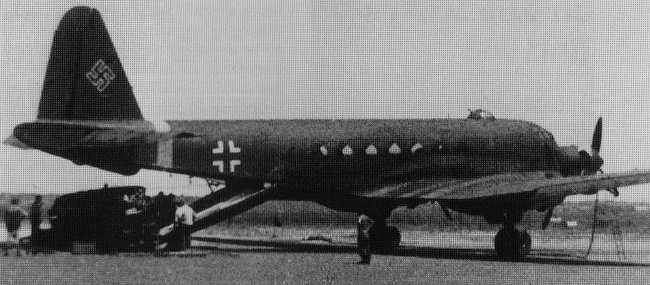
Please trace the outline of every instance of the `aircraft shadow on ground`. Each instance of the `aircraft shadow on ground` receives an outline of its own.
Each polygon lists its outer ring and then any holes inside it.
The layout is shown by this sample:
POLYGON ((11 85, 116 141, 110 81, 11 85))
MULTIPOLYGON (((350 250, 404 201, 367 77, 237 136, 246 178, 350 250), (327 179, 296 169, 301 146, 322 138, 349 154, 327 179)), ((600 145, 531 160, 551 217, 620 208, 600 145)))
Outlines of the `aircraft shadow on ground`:
MULTIPOLYGON (((453 259, 502 262, 548 264, 567 265, 612 266, 650 266, 648 263, 643 263, 620 261, 589 260, 558 250, 540 251, 534 251, 526 258, 511 260, 500 258, 492 249, 475 249, 441 248, 418 246, 401 246, 389 253, 377 253, 377 255, 404 256, 426 258, 453 259)), ((234 245, 242 247, 221 247, 217 245, 192 246, 197 249, 226 253, 242 253, 246 252, 263 253, 291 252, 296 253, 347 253, 356 254, 357 249, 355 244, 335 243, 318 243, 295 241, 277 241, 206 237, 193 237, 193 240, 202 242, 234 245)))

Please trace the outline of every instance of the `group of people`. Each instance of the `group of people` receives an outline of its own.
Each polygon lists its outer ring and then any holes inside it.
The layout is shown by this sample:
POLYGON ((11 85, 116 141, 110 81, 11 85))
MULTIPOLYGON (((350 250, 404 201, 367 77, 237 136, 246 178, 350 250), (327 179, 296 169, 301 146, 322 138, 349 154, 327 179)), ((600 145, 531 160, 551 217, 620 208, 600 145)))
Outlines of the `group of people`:
POLYGON ((19 206, 20 200, 17 198, 11 198, 9 207, 4 210, 4 218, 6 227, 8 234, 7 242, 4 248, 4 255, 8 257, 10 248, 15 247, 16 249, 16 256, 21 256, 23 250, 20 245, 18 237, 18 232, 24 219, 28 216, 32 227, 31 228, 30 250, 34 255, 43 251, 43 240, 42 233, 40 229, 40 225, 42 220, 42 208, 43 204, 41 195, 37 195, 30 208, 29 213, 19 206))
POLYGON ((167 215, 166 210, 171 202, 175 208, 174 211, 174 230, 179 232, 181 239, 181 249, 185 250, 189 249, 191 241, 191 227, 193 226, 196 219, 196 212, 179 197, 174 196, 172 193, 167 196, 162 193, 164 192, 159 192, 159 194, 153 198, 152 203, 154 210, 154 214, 159 225, 163 225, 167 215))
POLYGON ((143 190, 138 190, 135 194, 129 195, 124 195, 123 199, 125 203, 126 203, 132 207, 128 207, 136 212, 143 211, 152 201, 151 197, 145 195, 143 190))
MULTIPOLYGON (((4 219, 8 235, 7 241, 4 247, 4 255, 8 257, 10 250, 16 248, 16 256, 20 256, 26 251, 30 252, 35 255, 45 250, 43 232, 39 229, 42 221, 42 213, 43 203, 41 195, 36 195, 34 201, 29 208, 29 212, 24 209, 20 206, 20 200, 15 197, 10 199, 10 205, 4 209, 4 219), (31 225, 31 234, 29 248, 22 248, 19 241, 19 232, 22 222, 28 217, 31 225)), ((172 197, 175 208, 174 215, 174 230, 179 232, 181 239, 181 249, 185 250, 189 249, 191 241, 191 229, 196 219, 196 214, 194 210, 182 200, 177 197, 172 197)), ((135 197, 134 202, 138 203, 140 197, 135 197)))

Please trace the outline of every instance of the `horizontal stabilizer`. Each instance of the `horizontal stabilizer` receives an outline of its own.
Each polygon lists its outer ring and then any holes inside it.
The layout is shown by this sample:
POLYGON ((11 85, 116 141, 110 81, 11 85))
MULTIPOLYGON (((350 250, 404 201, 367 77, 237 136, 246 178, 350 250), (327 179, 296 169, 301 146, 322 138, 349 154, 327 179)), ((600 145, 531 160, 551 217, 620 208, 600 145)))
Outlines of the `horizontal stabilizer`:
POLYGON ((13 136, 8 138, 5 143, 17 146, 25 146, 68 159, 79 165, 89 165, 125 175, 132 175, 140 171, 139 159, 145 156, 138 155, 148 140, 154 140, 151 137, 152 127, 144 121, 130 122, 113 122, 113 124, 100 124, 93 122, 65 121, 38 121, 30 123, 23 123, 14 128, 13 136))
POLYGON ((28 150, 26 149, 31 149, 30 147, 16 138, 16 137, 12 135, 5 139, 5 140, 3 143, 6 145, 12 146, 18 148, 28 150))

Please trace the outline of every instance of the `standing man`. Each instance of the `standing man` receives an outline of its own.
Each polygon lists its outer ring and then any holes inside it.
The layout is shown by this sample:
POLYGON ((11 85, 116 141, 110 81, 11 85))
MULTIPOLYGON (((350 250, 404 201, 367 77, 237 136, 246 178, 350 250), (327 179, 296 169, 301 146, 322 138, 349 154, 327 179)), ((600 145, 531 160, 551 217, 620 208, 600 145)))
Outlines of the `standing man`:
POLYGON ((371 254, 371 248, 370 229, 374 223, 372 219, 364 214, 360 214, 358 222, 358 234, 357 238, 358 248, 358 252, 362 259, 358 264, 370 264, 371 254))
POLYGON ((33 203, 30 208, 29 217, 31 225, 31 236, 30 240, 32 253, 34 255, 43 250, 43 238, 40 230, 40 226, 42 219, 41 215, 42 211, 42 195, 36 195, 33 203))
POLYGON ((196 217, 196 213, 192 208, 185 204, 183 200, 177 199, 177 208, 175 212, 175 226, 179 231, 182 237, 182 251, 189 249, 191 241, 191 233, 190 229, 196 217))
POLYGON ((5 256, 8 256, 8 247, 11 245, 15 245, 17 251, 16 256, 21 256, 21 251, 19 242, 18 237, 18 231, 21 225, 22 220, 26 217, 28 213, 17 205, 19 204, 19 198, 11 198, 11 202, 10 208, 6 209, 4 214, 6 226, 8 233, 8 238, 7 245, 5 248, 5 256))

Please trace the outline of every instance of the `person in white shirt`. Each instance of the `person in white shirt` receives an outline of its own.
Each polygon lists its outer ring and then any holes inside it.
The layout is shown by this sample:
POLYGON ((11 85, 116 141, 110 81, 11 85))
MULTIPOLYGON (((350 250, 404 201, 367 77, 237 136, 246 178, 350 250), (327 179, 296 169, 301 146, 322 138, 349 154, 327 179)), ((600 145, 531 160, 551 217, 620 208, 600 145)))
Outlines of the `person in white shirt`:
POLYGON ((177 207, 175 213, 175 224, 174 222, 175 229, 179 231, 182 237, 182 250, 186 250, 189 249, 191 241, 191 233, 190 229, 194 222, 196 218, 196 214, 194 210, 188 205, 179 199, 177 202, 177 207))

